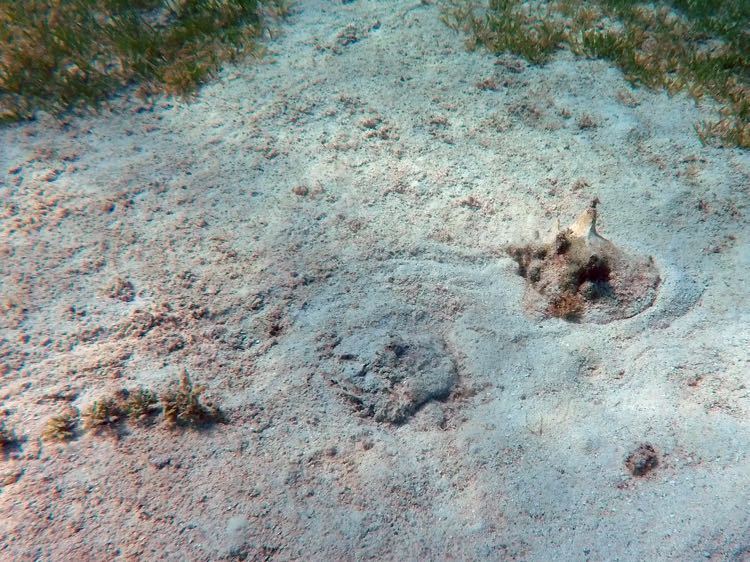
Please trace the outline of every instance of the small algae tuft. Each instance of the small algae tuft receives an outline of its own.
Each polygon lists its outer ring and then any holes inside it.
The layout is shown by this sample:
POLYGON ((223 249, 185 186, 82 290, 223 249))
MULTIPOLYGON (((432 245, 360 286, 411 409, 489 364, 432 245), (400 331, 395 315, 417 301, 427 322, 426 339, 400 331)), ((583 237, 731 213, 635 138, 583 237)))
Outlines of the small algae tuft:
POLYGON ((144 422, 154 410, 157 403, 158 399, 155 393, 148 389, 143 388, 139 388, 129 393, 125 403, 125 410, 129 419, 138 422, 144 422))
POLYGON ((99 431, 116 423, 122 418, 122 407, 115 398, 107 397, 93 402, 90 406, 83 411, 82 416, 84 429, 89 430, 99 431))
POLYGON ((205 425, 221 420, 222 416, 219 408, 209 403, 205 403, 201 400, 201 396, 205 389, 199 385, 193 386, 187 371, 183 370, 178 387, 164 392, 160 397, 164 412, 164 421, 171 426, 190 426, 195 427, 205 425))
POLYGON ((78 412, 74 407, 70 407, 63 412, 50 418, 45 425, 42 435, 43 440, 49 442, 55 442, 53 441, 63 442, 71 440, 74 436, 74 432, 79 416, 78 412))

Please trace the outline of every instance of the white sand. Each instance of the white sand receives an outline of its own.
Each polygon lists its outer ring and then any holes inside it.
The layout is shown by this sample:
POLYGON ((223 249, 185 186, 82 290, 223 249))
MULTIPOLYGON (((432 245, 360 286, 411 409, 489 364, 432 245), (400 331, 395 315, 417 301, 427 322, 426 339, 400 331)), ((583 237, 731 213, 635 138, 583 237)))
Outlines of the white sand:
POLYGON ((0 130, 0 400, 22 441, 0 461, 0 560, 17 560, 700 560, 750 560, 750 247, 748 243, 749 153, 701 146, 692 127, 714 113, 686 98, 634 89, 607 62, 576 59, 563 51, 544 68, 463 49, 463 39, 439 23, 437 6, 408 2, 302 0, 263 62, 228 68, 191 103, 161 102, 152 108, 122 100, 116 114, 70 119, 65 127, 48 118, 0 130), (653 256, 663 280, 655 305, 633 318, 600 325, 539 318, 523 309, 524 282, 501 248, 570 223, 595 195, 601 198, 599 232, 629 252, 653 256), (70 402, 82 410, 95 399, 123 387, 167 388, 183 367, 224 408, 228 421, 203 431, 122 425, 117 435, 82 433, 66 446, 40 442, 44 422, 70 402), (382 390, 390 379, 405 401, 421 393, 426 403, 399 425, 369 417, 394 405, 382 390), (624 460, 641 443, 651 443, 660 454, 659 466, 641 478, 630 475, 624 460), (116 279, 133 283, 135 299, 117 298, 116 279), (496 80, 496 91, 475 87, 487 77, 496 80))

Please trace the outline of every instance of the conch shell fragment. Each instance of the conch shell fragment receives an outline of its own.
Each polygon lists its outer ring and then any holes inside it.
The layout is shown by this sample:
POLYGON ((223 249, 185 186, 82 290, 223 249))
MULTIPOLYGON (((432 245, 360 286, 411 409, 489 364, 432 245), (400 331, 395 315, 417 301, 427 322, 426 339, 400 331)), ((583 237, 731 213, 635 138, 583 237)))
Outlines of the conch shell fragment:
POLYGON ((600 235, 596 228, 598 199, 594 199, 571 226, 558 232, 553 241, 545 244, 535 244, 508 247, 508 254, 518 263, 518 273, 528 281, 525 299, 527 308, 548 317, 557 317, 572 321, 603 323, 634 316, 652 305, 657 295, 660 278, 652 258, 644 258, 628 254, 600 235))

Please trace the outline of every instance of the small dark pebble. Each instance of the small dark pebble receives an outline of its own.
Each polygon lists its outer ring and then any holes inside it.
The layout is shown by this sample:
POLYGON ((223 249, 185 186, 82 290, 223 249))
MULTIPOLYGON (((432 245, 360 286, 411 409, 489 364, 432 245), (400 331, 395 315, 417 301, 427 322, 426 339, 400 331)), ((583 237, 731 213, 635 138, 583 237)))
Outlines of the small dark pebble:
POLYGON ((659 462, 658 454, 656 450, 652 445, 646 443, 638 446, 625 460, 625 464, 632 475, 640 477, 645 475, 658 466, 659 462))

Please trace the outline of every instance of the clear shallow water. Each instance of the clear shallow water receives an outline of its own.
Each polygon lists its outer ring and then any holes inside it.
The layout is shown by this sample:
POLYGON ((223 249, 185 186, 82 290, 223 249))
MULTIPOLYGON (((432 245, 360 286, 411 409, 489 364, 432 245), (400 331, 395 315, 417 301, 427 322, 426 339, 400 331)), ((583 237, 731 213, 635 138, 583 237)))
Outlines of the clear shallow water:
POLYGON ((631 89, 618 72, 602 61, 581 61, 563 53, 545 68, 463 49, 462 38, 445 29, 432 6, 308 3, 270 46, 272 63, 230 68, 191 103, 126 104, 126 111, 73 121, 64 128, 47 119, 2 131, 3 219, 2 400, 21 442, 3 461, 2 530, 0 558, 57 560, 103 558, 189 560, 270 559, 681 559, 742 557, 747 526, 746 361, 746 189, 749 165, 745 153, 700 146, 691 127, 703 114, 690 100, 631 89), (539 318, 524 307, 524 282, 503 246, 555 235, 557 221, 569 225, 594 196, 600 197, 599 233, 638 255, 653 255, 663 281, 653 307, 630 319, 598 325, 539 318), (170 429, 157 409, 148 424, 118 421, 115 431, 76 431, 75 439, 62 445, 38 441, 47 420, 69 404, 81 411, 124 388, 165 391, 177 383, 183 368, 228 418, 203 429, 170 429), (632 476, 626 461, 643 443, 654 446, 660 461, 645 477, 632 476), (401 420, 376 419, 379 405, 414 404, 419 393, 428 398, 401 420), (358 31, 358 41, 336 47, 351 23, 358 31), (488 77, 503 85, 495 91, 474 86, 488 77), (621 91, 638 98, 636 107, 621 102, 621 91), (587 114, 597 126, 578 127, 587 114))

